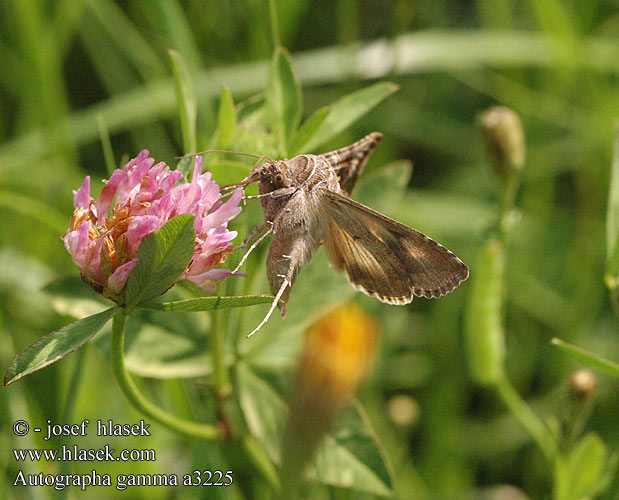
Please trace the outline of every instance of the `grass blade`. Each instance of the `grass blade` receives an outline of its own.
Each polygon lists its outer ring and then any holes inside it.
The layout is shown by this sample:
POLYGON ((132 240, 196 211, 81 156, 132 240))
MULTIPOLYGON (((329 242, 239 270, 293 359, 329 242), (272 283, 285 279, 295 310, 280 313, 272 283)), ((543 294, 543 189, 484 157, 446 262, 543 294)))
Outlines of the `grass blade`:
POLYGON ((610 291, 612 299, 618 313, 619 313, 619 120, 615 124, 615 129, 613 149, 613 157, 611 167, 611 173, 607 213, 607 258, 605 274, 605 281, 610 291))
POLYGON ((227 86, 222 86, 218 114, 218 133, 216 145, 218 149, 224 149, 228 146, 234 135, 236 126, 236 113, 234 105, 234 101, 231 92, 227 86))
POLYGON ((611 361, 589 352, 583 349, 563 341, 557 338, 553 338, 550 343, 556 346, 570 356, 591 368, 614 376, 619 378, 619 365, 611 361))
POLYGON ((97 123, 99 128, 99 132, 101 144, 104 155, 106 169, 108 176, 111 176, 113 172, 117 167, 116 163, 115 163, 113 151, 108 131, 104 120, 102 116, 98 114, 97 119, 97 123))
POLYGON ((177 108, 180 121, 180 126, 184 154, 197 151, 196 132, 197 110, 197 100, 191 78, 184 60, 181 54, 173 49, 168 51, 171 60, 172 70, 174 80, 177 108))

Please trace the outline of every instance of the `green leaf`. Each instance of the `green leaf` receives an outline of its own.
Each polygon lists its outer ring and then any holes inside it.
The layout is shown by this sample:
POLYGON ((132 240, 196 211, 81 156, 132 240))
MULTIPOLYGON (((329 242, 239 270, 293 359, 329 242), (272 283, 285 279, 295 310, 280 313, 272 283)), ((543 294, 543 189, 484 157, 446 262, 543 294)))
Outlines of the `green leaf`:
POLYGON ((115 309, 111 308, 107 310, 71 323, 43 337, 22 351, 11 363, 4 377, 4 386, 8 385, 25 376, 41 369, 63 358, 83 345, 95 335, 109 320, 113 315, 115 309))
POLYGON ((503 244, 492 237, 485 244, 476 262, 473 274, 468 304, 465 316, 465 345, 470 374, 473 380, 480 385, 486 386, 499 383, 503 377, 503 363, 505 350, 502 311, 505 259, 503 244))
POLYGON ((171 219, 159 230, 146 237, 142 243, 136 255, 140 261, 128 277, 125 293, 125 304, 130 308, 146 303, 163 293, 172 286, 186 268, 194 252, 195 233, 194 228, 194 217, 190 215, 180 215, 171 219))
POLYGON ((197 312, 218 309, 235 308, 268 303, 272 303, 274 297, 269 295, 249 295, 245 296, 233 296, 227 297, 223 296, 211 297, 202 297, 162 303, 152 303, 140 306, 145 309, 178 312, 197 312))
MULTIPOLYGON (((392 481, 390 471, 377 440, 374 432, 358 404, 352 404, 327 434, 308 470, 308 476, 320 482, 334 486, 349 488, 381 495, 388 495, 392 493, 392 481)), ((238 364, 238 384, 240 404, 252 435, 262 443, 272 460, 278 464, 280 441, 288 412, 287 407, 282 397, 267 381, 254 373, 246 364, 238 364)))
POLYGON ((398 89, 398 85, 388 82, 380 82, 352 93, 337 100, 331 107, 329 112, 304 143, 295 141, 295 151, 314 152, 320 146, 342 131, 361 117, 398 89))
POLYGON ((247 164, 232 160, 216 160, 215 162, 207 166, 207 170, 213 173, 213 178, 217 180, 218 184, 223 185, 231 184, 239 181, 245 178, 251 170, 252 166, 247 164))
POLYGON ((609 191, 607 214, 607 258, 605 274, 605 281, 613 296, 613 300, 617 301, 617 309, 619 312, 619 120, 615 124, 615 129, 613 149, 613 157, 611 167, 611 175, 609 191))
POLYGON ((201 316, 182 313, 139 311, 134 312, 127 323, 125 363, 128 370, 141 376, 160 379, 202 377, 210 375, 212 368, 209 347, 209 336, 201 316))
POLYGON ((168 52, 171 59, 175 90, 178 114, 179 115, 183 149, 185 153, 196 152, 196 131, 197 109, 197 102, 193 85, 184 60, 180 53, 171 49, 168 52))
POLYGON ((586 498, 592 498, 596 492, 601 477, 604 471, 606 452, 604 444, 597 435, 590 433, 582 438, 567 456, 562 455, 558 456, 555 465, 555 500, 580 500, 586 498))
POLYGON ((337 421, 333 429, 328 433, 316 456, 314 465, 309 468, 308 475, 326 484, 368 492, 377 495, 391 496, 393 488, 393 481, 391 469, 375 434, 360 404, 355 400, 337 421))
POLYGON ((589 352, 583 349, 561 340, 557 338, 553 338, 550 343, 556 346, 567 354, 593 369, 609 374, 616 377, 619 377, 619 365, 611 361, 589 352))
POLYGON ((218 149, 225 149, 233 138, 236 124, 236 114, 232 94, 227 86, 222 86, 218 115, 218 134, 216 143, 218 149))
POLYGON ((285 154, 296 131, 301 115, 301 90, 292 68, 289 53, 279 46, 274 52, 271 63, 271 69, 269 81, 265 92, 267 105, 270 113, 271 124, 281 152, 285 154))
POLYGON ((298 131, 289 150, 289 155, 292 157, 304 153, 301 149, 314 135, 318 129, 322 124, 332 109, 332 104, 318 109, 305 121, 298 131))

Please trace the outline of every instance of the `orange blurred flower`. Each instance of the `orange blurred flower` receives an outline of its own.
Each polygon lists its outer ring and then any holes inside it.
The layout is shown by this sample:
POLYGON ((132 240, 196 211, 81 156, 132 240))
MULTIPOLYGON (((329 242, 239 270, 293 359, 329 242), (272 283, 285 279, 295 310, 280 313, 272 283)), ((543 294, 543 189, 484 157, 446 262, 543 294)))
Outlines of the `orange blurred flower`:
POLYGON ((359 306, 348 304, 332 311, 320 319, 308 329, 290 402, 290 411, 282 442, 281 454, 282 476, 283 484, 292 486, 297 482, 305 466, 313 455, 330 426, 347 404, 372 364, 378 335, 378 326, 359 306))

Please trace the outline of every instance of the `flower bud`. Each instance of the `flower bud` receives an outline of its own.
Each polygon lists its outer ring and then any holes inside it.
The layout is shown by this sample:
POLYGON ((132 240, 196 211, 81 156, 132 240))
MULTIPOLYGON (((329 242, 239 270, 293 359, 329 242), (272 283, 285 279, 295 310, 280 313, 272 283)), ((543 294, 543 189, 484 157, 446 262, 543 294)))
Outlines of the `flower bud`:
POLYGON ((567 402, 566 411, 563 412, 563 435, 565 444, 568 448, 574 445, 582 435, 586 427, 586 424, 591 415, 594 405, 597 386, 597 381, 593 373, 587 369, 581 369, 572 373, 570 377, 568 386, 570 398, 567 402))
POLYGON ((378 330, 376 324, 360 307, 351 304, 337 308, 320 319, 308 329, 301 355, 299 367, 290 402, 290 412, 283 438, 281 451, 282 481, 284 485, 294 485, 331 425, 343 409, 367 372, 373 360, 378 330))
POLYGON ((400 427, 411 427, 419 420, 420 414, 420 410, 419 405, 416 400, 409 396, 405 395, 398 395, 393 397, 389 400, 387 405, 390 418, 394 424, 400 427))
POLYGON ((590 370, 585 369, 581 369, 572 373, 569 382, 570 393, 573 398, 580 401, 588 401, 593 399, 595 395, 597 387, 597 381, 594 375, 590 370))
POLYGON ((490 108, 478 117, 478 124, 482 130, 488 154, 500 178, 504 179, 521 170, 525 160, 525 145, 523 128, 519 116, 511 109, 501 106, 496 106, 490 108))

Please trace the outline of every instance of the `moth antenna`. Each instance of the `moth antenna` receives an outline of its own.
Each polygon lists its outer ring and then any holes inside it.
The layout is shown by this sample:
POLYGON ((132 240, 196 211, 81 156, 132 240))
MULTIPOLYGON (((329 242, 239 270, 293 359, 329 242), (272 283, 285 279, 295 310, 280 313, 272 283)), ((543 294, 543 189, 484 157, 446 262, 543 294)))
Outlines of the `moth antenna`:
POLYGON ((271 159, 265 156, 257 155, 249 153, 226 150, 212 149, 214 150, 207 150, 199 152, 187 154, 182 156, 176 157, 178 159, 182 159, 200 155, 211 153, 216 153, 235 154, 245 156, 253 157, 262 160, 266 161, 269 163, 275 163, 271 159))
POLYGON ((272 314, 276 307, 286 288, 290 284, 286 277, 280 287, 268 312, 264 318, 260 323, 247 337, 249 338, 262 328, 262 327, 268 320, 272 314))
POLYGON ((247 185, 257 181, 259 179, 252 179, 250 174, 250 177, 236 183, 234 183, 227 185, 221 187, 220 190, 226 190, 234 188, 239 187, 245 188, 247 185))
POLYGON ((249 248, 233 271, 234 275, 241 267, 255 248, 270 234, 273 232, 273 225, 271 225, 269 229, 254 242, 249 248))

